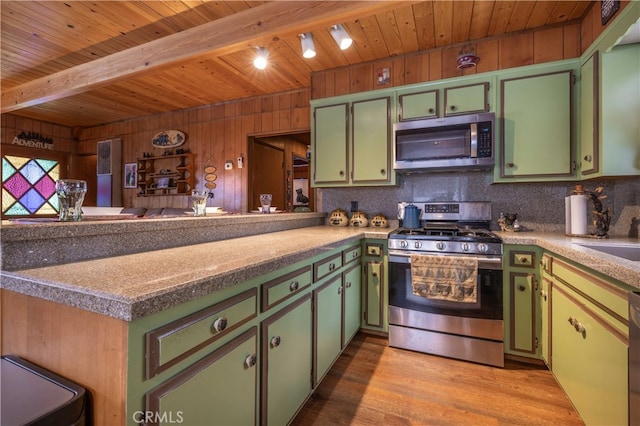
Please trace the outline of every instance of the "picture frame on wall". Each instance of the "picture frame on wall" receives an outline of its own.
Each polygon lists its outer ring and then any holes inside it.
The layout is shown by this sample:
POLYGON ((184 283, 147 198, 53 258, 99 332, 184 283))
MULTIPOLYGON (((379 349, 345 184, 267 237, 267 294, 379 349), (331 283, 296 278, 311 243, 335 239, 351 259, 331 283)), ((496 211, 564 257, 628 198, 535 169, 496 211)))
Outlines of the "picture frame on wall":
POLYGON ((124 188, 137 188, 137 163, 125 163, 124 168, 124 188))

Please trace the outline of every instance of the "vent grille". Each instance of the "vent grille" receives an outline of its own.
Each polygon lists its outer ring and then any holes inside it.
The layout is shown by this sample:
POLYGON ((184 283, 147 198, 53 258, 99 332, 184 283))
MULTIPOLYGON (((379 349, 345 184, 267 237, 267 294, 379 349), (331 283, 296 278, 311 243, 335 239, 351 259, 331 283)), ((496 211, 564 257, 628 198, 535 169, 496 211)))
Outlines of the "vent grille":
POLYGON ((97 147, 97 175, 112 175, 112 152, 111 141, 105 141, 103 142, 98 142, 97 147))

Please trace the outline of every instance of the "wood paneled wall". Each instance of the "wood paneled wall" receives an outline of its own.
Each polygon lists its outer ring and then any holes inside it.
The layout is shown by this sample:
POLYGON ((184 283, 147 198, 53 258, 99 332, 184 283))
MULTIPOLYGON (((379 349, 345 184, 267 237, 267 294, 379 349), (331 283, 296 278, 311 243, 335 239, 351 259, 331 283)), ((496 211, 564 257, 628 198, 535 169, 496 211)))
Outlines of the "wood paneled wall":
POLYGON ((457 45, 425 51, 347 67, 315 73, 311 77, 312 86, 311 93, 312 99, 316 99, 385 88, 444 79, 566 59, 578 57, 581 53, 581 25, 574 23, 502 37, 489 38, 476 43, 457 45), (462 49, 474 51, 480 58, 476 67, 458 70, 456 61, 462 49), (377 72, 384 68, 389 68, 390 80, 388 85, 377 85, 377 72))
MULTIPOLYGON (((217 188, 213 190, 215 199, 209 205, 221 206, 228 212, 246 212, 248 208, 246 199, 248 180, 247 172, 250 165, 247 156, 247 140, 250 135, 272 135, 296 131, 304 132, 310 129, 309 90, 303 90, 253 98, 148 116, 86 129, 82 132, 78 146, 78 154, 95 154, 97 141, 117 137, 122 138, 123 152, 123 163, 135 162, 145 151, 160 157, 164 150, 152 147, 151 140, 157 132, 172 129, 183 131, 187 137, 185 144, 180 147, 196 154, 196 186, 202 186, 204 164, 213 164, 217 169, 217 188), (241 154, 246 160, 243 169, 237 169, 237 159, 241 154), (233 170, 225 170, 224 161, 233 161, 233 170)), ((190 208, 190 199, 186 196, 169 196, 137 197, 138 189, 123 189, 124 206, 147 207, 167 207, 190 208)))

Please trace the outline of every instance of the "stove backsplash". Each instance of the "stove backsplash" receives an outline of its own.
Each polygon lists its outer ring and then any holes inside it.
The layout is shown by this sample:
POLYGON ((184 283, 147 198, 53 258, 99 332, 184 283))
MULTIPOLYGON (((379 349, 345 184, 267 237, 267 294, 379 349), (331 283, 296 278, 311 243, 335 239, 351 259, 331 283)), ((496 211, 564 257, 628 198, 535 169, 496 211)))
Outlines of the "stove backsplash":
MULTIPOLYGON (((474 172, 472 173, 447 173, 419 174, 399 176, 399 185, 395 187, 329 188, 317 189, 319 211, 331 212, 334 208, 341 208, 349 212, 352 201, 357 201, 359 209, 367 214, 369 218, 378 213, 383 213, 388 219, 397 220, 397 202, 402 201, 492 201, 492 230, 500 230, 497 221, 500 212, 517 213, 520 225, 535 231, 564 233, 565 209, 564 199, 575 186, 576 182, 572 182, 493 184, 493 172, 474 172)), ((638 229, 640 222, 640 177, 591 180, 581 182, 586 189, 594 189, 599 186, 604 186, 604 194, 608 197, 603 203, 610 205, 613 212, 609 236, 638 238, 638 229)))

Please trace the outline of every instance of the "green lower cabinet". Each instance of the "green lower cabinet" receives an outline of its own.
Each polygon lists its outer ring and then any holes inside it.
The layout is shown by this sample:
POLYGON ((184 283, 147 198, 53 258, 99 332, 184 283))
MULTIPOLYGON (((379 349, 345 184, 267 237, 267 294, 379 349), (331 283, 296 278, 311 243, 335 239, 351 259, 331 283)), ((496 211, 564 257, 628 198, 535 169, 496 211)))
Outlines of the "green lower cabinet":
POLYGON ((361 266, 359 262, 343 273, 343 313, 343 329, 342 348, 344 349, 360 328, 361 318, 361 266))
POLYGON ((510 275, 511 312, 510 319, 510 350, 519 354, 530 354, 535 355, 537 350, 536 319, 537 321, 536 306, 536 287, 535 275, 531 273, 511 272, 510 275))
POLYGON ((340 353, 342 348, 342 338, 341 334, 342 324, 342 298, 343 288, 342 277, 340 274, 313 291, 314 309, 314 356, 313 385, 316 386, 324 376, 340 353))
POLYGON ((544 275, 541 280, 539 300, 540 304, 540 316, 541 330, 539 339, 540 353, 542 359, 550 369, 552 369, 551 346, 551 333, 550 329, 551 319, 551 309, 550 311, 551 302, 550 295, 553 284, 550 278, 544 275))
POLYGON ((540 359, 540 333, 541 321, 539 295, 539 273, 537 265, 541 250, 535 246, 513 245, 505 244, 503 248, 504 255, 503 290, 504 309, 505 353, 522 357, 540 359))
POLYGON ((285 425, 290 421, 311 391, 312 351, 312 305, 311 294, 307 294, 262 322, 261 327, 261 425, 285 425))
POLYGON ((258 378, 257 353, 257 327, 252 328, 146 394, 145 415, 150 424, 229 425, 248 425, 257 423, 257 383, 258 378))
POLYGON ((558 282, 554 282, 552 293, 552 323, 553 373, 573 403, 586 425, 628 425, 628 344, 625 337, 612 331, 611 326, 582 300, 580 296, 558 282))

